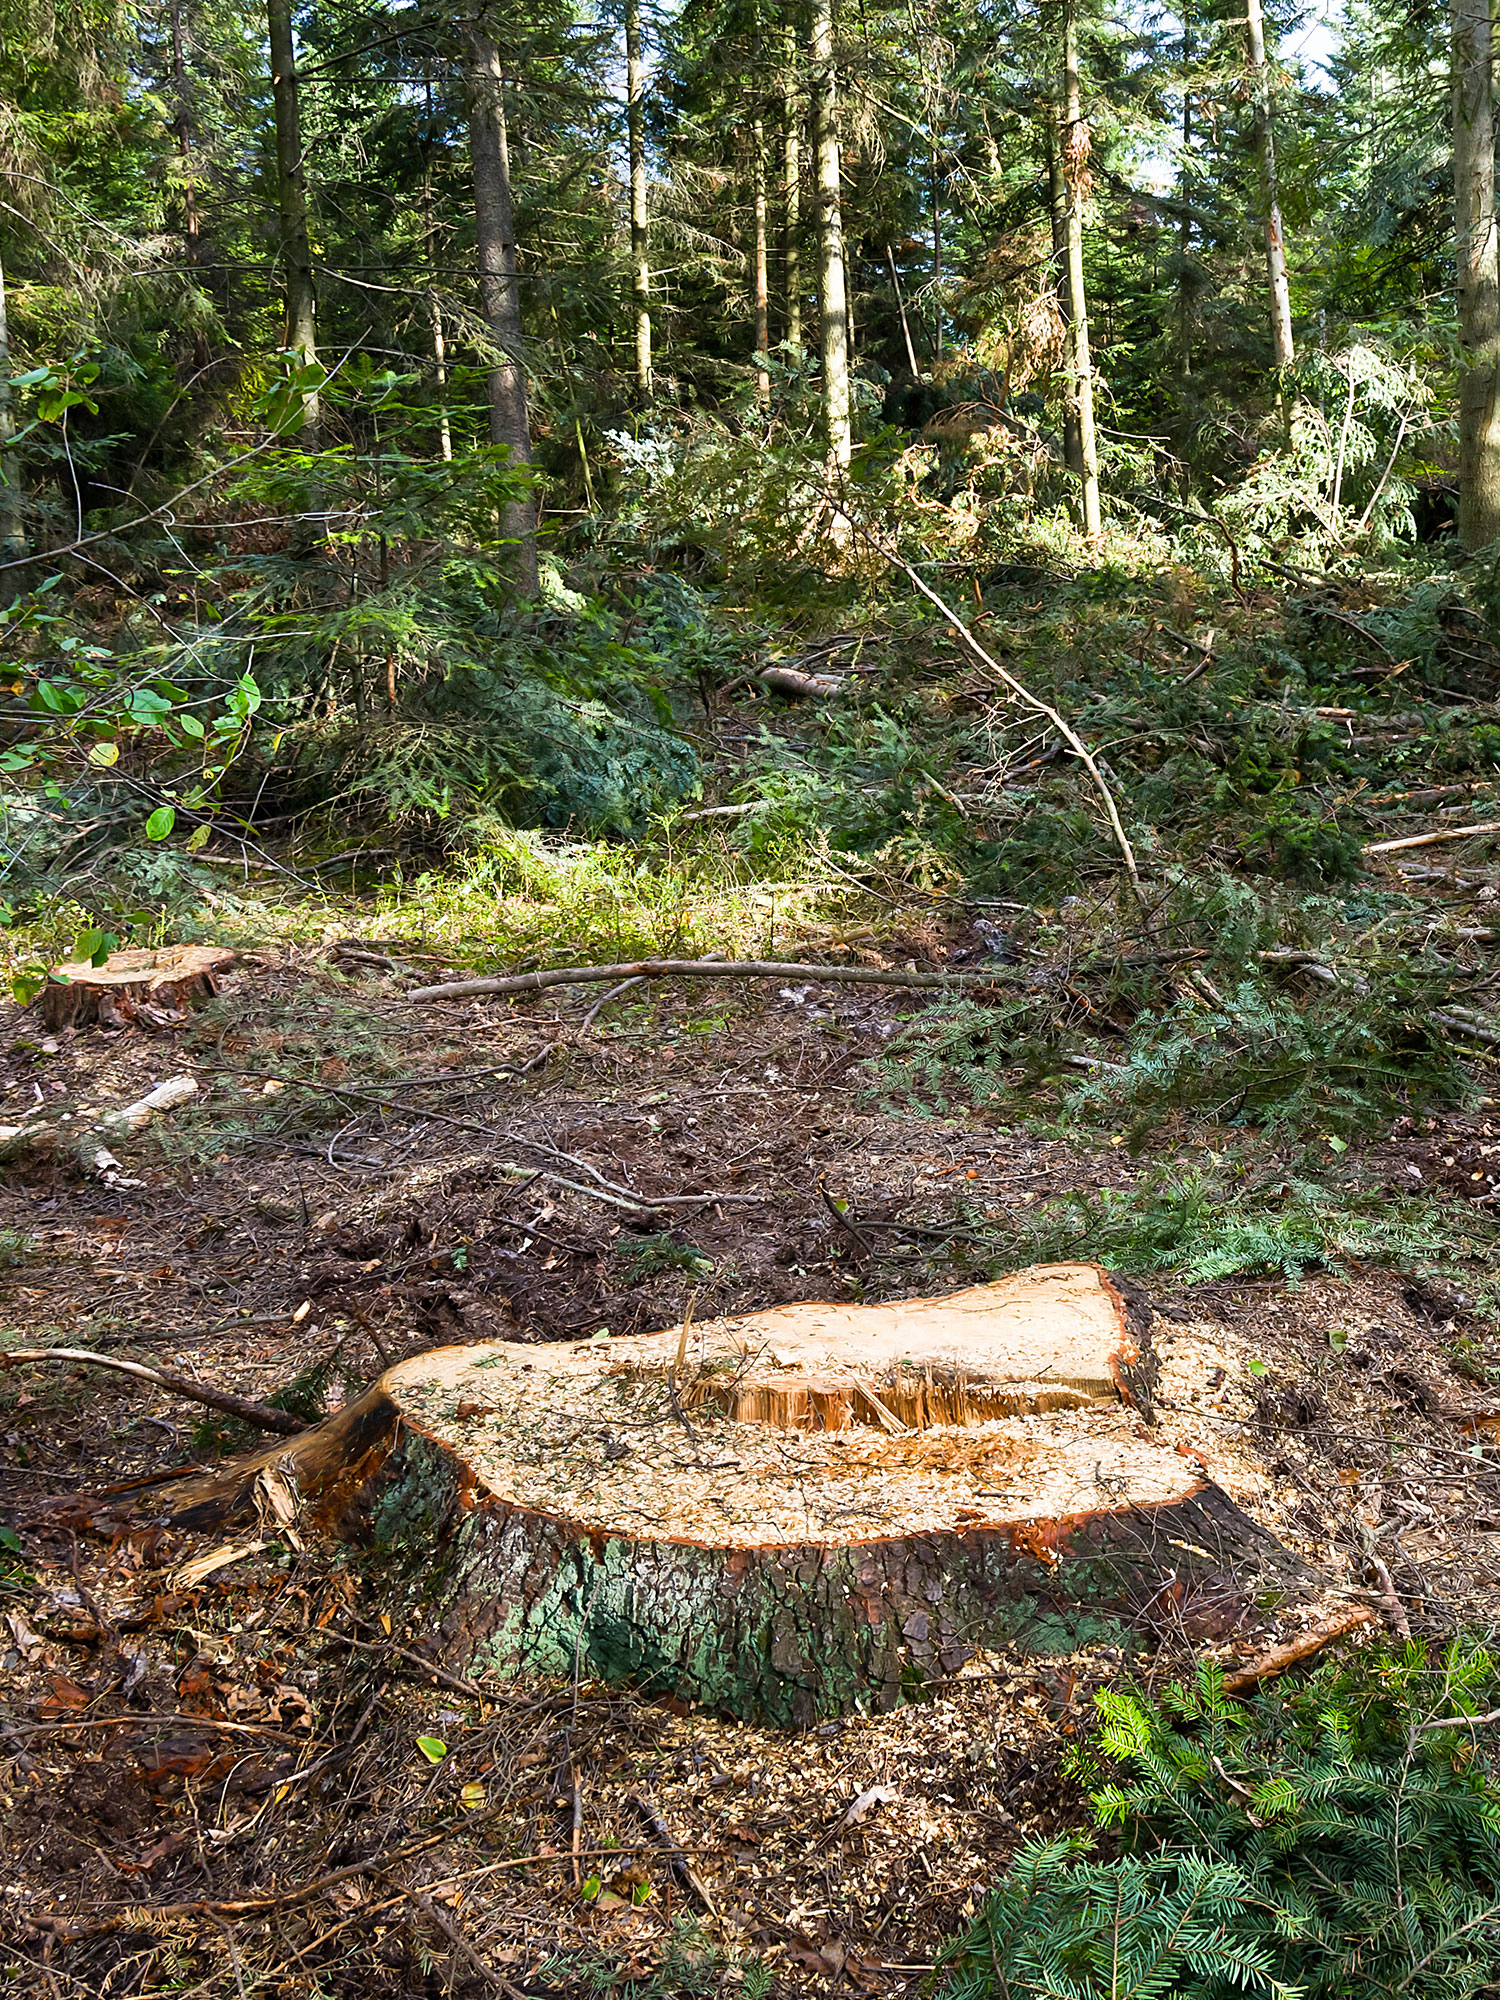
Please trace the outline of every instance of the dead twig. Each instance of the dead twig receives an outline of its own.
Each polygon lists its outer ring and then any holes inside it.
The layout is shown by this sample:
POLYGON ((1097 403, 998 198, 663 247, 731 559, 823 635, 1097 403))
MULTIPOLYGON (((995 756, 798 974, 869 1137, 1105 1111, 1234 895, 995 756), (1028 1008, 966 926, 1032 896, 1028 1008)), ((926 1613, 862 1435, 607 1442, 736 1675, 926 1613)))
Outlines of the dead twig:
POLYGON ((1376 856, 1500 832, 1500 821, 1492 821, 1464 827, 1434 830, 1366 845, 1363 849, 1364 854, 1376 856))
POLYGON ((587 1031, 604 1008, 627 991, 648 983, 644 976, 637 975, 625 979, 609 989, 595 1001, 585 1014, 580 1026, 580 1031, 587 1031))
POLYGON ((1374 1614, 1368 1607, 1357 1606, 1336 1615, 1296 1638, 1259 1656, 1225 1677, 1223 1687, 1225 1694, 1235 1694, 1302 1661, 1336 1640, 1359 1628, 1374 1622, 1374 1614))
POLYGON ((51 1362, 67 1362, 99 1367, 140 1379, 168 1392, 238 1418, 262 1430, 290 1436, 300 1435, 307 1427, 303 1421, 287 1413, 176 1374, 88 1350, 67 1348, 45 1348, 0 1351, 0 1368, 51 1362))
POLYGON ((905 558, 869 533, 839 501, 831 499, 830 504, 847 522, 856 535, 887 562, 899 570, 936 609, 974 655, 1025 705, 1047 718, 1084 765, 1100 797, 1114 837, 1137 897, 1144 900, 1135 854, 1120 817, 1114 796, 1089 748, 1061 712, 1033 692, 1002 665, 981 644, 961 618, 905 558))
POLYGON ((717 1912, 710 1894, 689 1863, 654 1804, 643 1794, 633 1791, 626 1794, 627 1800, 633 1804, 665 1855, 671 1872, 698 1901, 707 1915, 716 1920, 717 1912))

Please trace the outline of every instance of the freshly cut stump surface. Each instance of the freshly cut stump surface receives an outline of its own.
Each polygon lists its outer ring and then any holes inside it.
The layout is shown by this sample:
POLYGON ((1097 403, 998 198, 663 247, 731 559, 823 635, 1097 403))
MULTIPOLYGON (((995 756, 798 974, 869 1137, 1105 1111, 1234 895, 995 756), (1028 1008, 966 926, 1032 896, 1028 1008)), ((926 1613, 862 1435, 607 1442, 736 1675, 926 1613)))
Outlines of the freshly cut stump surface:
POLYGON ((1136 1406, 1148 1358, 1130 1334, 1119 1296, 1094 1266, 1044 1267, 945 1298, 874 1307, 799 1305, 649 1336, 549 1346, 501 1342, 427 1352, 389 1370, 360 1421, 358 1480, 375 1534, 412 1556, 430 1644, 452 1666, 587 1674, 707 1703, 730 1714, 800 1724, 856 1706, 887 1707, 1003 1639, 1046 1653, 1105 1638, 1125 1644, 1166 1622, 1223 1633, 1263 1595, 1306 1579, 1297 1562, 1182 1456, 1154 1442, 1136 1406))
POLYGON ((114 953, 99 967, 85 961, 54 966, 40 997, 42 1020, 51 1031, 94 1024, 115 1028, 139 1025, 155 1028, 181 1021, 189 1005, 209 999, 218 991, 220 976, 235 963, 237 953, 222 947, 176 946, 158 950, 131 950, 114 953))

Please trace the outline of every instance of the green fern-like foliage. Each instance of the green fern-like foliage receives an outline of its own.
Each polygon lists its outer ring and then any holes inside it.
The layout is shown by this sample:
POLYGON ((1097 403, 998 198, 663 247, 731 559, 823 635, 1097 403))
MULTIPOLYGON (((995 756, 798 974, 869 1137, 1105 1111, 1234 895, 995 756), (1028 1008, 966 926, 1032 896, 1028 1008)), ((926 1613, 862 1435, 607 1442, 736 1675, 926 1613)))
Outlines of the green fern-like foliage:
POLYGON ((1456 1645, 1433 1667, 1416 1648, 1351 1672, 1326 1671, 1300 1692, 1242 1703, 1227 1699, 1213 1669, 1156 1703, 1134 1693, 1101 1693, 1099 1731, 1075 1760, 1113 1854, 1083 1836, 1025 1847, 969 1932, 946 1951, 939 1965, 942 2000, 1228 2000, 1252 1994, 1274 2000, 1471 2000, 1494 1989, 1500 1954, 1500 1794, 1482 1750, 1485 1727, 1478 1719, 1496 1677, 1495 1661, 1481 1649, 1456 1645))

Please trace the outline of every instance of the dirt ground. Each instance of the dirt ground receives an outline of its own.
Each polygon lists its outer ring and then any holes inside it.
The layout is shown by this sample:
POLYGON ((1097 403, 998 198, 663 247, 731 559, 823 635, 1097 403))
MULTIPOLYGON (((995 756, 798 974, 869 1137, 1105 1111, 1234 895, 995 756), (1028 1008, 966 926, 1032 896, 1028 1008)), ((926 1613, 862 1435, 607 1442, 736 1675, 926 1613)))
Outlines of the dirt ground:
MULTIPOLYGON (((255 1434, 178 1397, 87 1365, 46 1363, 0 1372, 0 1508, 18 1546, 0 1545, 1 1964, 54 1994, 913 1993, 1019 1841, 1085 1818, 1060 1765, 1098 1687, 1126 1666, 1108 1649, 1060 1660, 984 1654, 928 1701, 790 1736, 592 1685, 475 1685, 433 1673, 362 1553, 277 1523, 206 1537, 159 1524, 144 1480, 255 1434)), ((413 1007, 379 938, 248 958, 211 1008, 165 1033, 44 1032, 29 1013, 0 1009, 0 1120, 48 1127, 5 1145, 0 1240, 7 1345, 68 1346, 165 1367, 254 1399, 333 1407, 392 1360, 434 1342, 632 1332, 678 1324, 690 1293, 698 1317, 798 1298, 884 1298, 957 1288, 993 1267, 983 1232, 1050 1194, 1128 1187, 1142 1168, 1120 1148, 1086 1150, 985 1121, 896 1116, 873 1107, 866 1060, 888 1040, 912 996, 858 989, 632 993, 587 1022, 598 991, 413 1007), (129 1137, 92 1134, 103 1112, 176 1075, 195 1078, 198 1096, 129 1137)), ((1389 1272, 1146 1289, 1160 1364, 1159 1433, 1195 1455, 1240 1504, 1390 1628, 1429 1636, 1500 1614, 1500 1413, 1491 1345, 1458 1296, 1389 1272)), ((1392 1188, 1430 1180, 1487 1200, 1500 1145, 1482 1116, 1397 1129, 1366 1161, 1392 1188)), ((1185 1641, 1157 1632, 1134 1672, 1181 1671, 1185 1641)))

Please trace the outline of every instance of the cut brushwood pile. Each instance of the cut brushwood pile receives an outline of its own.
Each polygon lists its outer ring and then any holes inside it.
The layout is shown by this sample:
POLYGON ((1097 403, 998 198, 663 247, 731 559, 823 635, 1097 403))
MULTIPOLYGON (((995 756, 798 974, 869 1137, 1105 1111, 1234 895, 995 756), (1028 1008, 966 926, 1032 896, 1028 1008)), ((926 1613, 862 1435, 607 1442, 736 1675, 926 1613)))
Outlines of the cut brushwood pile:
POLYGON ((879 1306, 795 1305, 650 1335, 543 1346, 500 1341, 429 1351, 394 1366, 356 1403, 282 1453, 185 1482, 169 1502, 178 1521, 221 1520, 247 1503, 257 1472, 274 1462, 327 1519, 406 1552, 413 1612, 431 1658, 449 1672, 574 1673, 701 1702, 722 1713, 798 1726, 855 1708, 886 1708, 1005 1640, 1045 1654, 1100 1640, 1128 1646, 1165 1613, 1190 1627, 1192 1606, 1213 1605, 1213 1627, 1264 1639, 1267 1607, 1311 1602, 1316 1579, 1182 1455, 1157 1443, 1147 1428, 1151 1358, 1111 1283, 1090 1264, 1041 1267, 947 1297, 879 1306))
POLYGON ((88 1026, 164 1028, 182 1020, 189 1007, 218 993, 223 975, 236 962, 237 953, 222 947, 191 945, 158 950, 131 950, 113 953, 100 966, 85 960, 54 965, 38 999, 44 1024, 51 1031, 88 1026))

